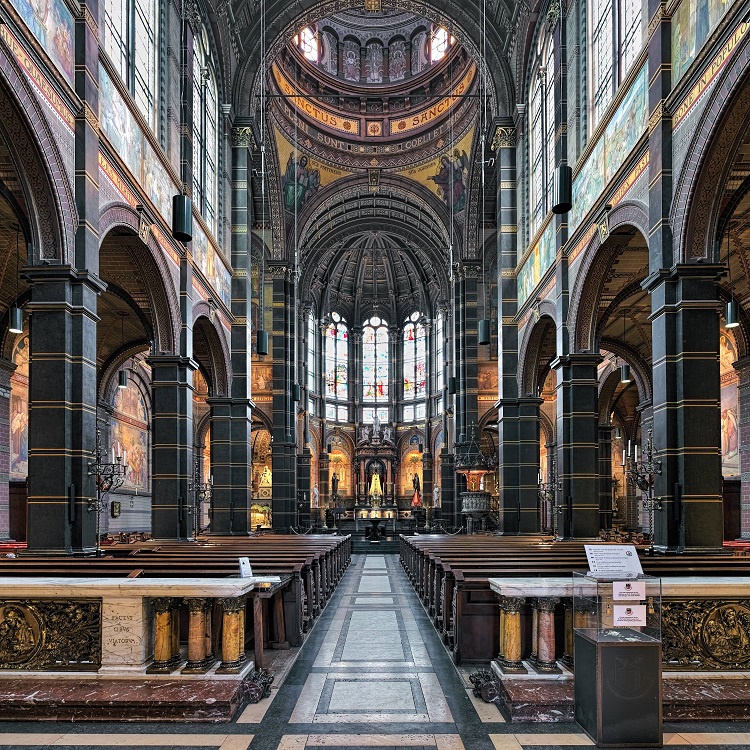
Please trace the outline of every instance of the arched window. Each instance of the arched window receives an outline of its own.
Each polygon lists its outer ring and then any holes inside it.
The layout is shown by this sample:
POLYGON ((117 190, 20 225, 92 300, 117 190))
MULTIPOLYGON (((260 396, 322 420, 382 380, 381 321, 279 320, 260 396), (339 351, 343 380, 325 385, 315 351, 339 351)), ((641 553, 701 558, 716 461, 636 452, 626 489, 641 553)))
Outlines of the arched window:
POLYGON ((437 317, 435 333, 435 349, 436 353, 435 360, 435 390, 440 394, 444 387, 444 372, 445 368, 444 355, 444 314, 440 311, 437 317))
POLYGON ((311 310, 308 317, 307 330, 307 386, 310 394, 316 393, 317 387, 317 379, 316 356, 317 350, 316 341, 317 331, 316 320, 311 310))
POLYGON ((349 332, 345 320, 337 313, 332 313, 331 322, 326 331, 325 357, 326 377, 326 397, 339 401, 348 399, 348 354, 349 332))
POLYGON ((553 178, 555 159, 555 111, 554 88, 554 49, 552 39, 546 41, 540 40, 539 47, 542 51, 533 69, 529 96, 530 172, 531 232, 535 231, 551 208, 553 196, 553 178))
POLYGON ((320 47, 317 32, 311 27, 305 27, 299 34, 295 35, 293 39, 294 44, 299 48, 305 58, 317 64, 320 58, 320 47))
POLYGON ((215 67, 212 62, 205 30, 195 35, 193 51, 193 197, 196 207, 200 212, 211 230, 216 233, 216 212, 218 204, 218 183, 216 176, 218 161, 218 94, 215 67))
POLYGON ((430 41, 430 62, 434 64, 443 58, 447 53, 451 45, 455 43, 455 38, 449 34, 446 28, 442 27, 433 26, 430 41))
POLYGON ((426 371, 426 329, 420 320, 421 316, 419 312, 414 312, 406 319, 403 330, 403 383, 404 421, 411 421, 415 418, 421 418, 417 412, 424 412, 424 401, 427 392, 426 371), (415 406, 414 402, 423 401, 415 406))
POLYGON ((617 88, 623 81, 642 48, 644 39, 642 4, 642 0, 590 0, 590 16, 589 37, 591 61, 591 80, 590 84, 591 106, 591 127, 595 128, 612 99, 617 88))
POLYGON ((372 422, 377 409, 378 418, 383 422, 388 422, 389 371, 388 324, 378 316, 373 316, 364 324, 362 341, 363 355, 362 397, 364 402, 372 408, 363 410, 363 421, 372 422))
POLYGON ((104 7, 104 48, 140 110, 152 128, 155 124, 155 94, 157 90, 156 69, 156 53, 157 7, 156 0, 106 0, 104 7))

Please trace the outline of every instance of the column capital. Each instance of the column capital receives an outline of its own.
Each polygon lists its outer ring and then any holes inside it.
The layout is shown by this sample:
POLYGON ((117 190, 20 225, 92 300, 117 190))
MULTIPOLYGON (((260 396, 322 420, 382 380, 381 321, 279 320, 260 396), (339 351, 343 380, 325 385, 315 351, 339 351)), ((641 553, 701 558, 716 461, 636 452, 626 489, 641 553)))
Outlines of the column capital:
POLYGON ((596 367, 603 361, 603 357, 599 353, 587 352, 573 353, 557 357, 550 364, 551 369, 556 370, 566 366, 592 366, 596 367))
POLYGON ((502 148, 515 148, 517 144, 517 135, 516 128, 511 126, 497 126, 492 140, 491 149, 493 152, 497 152, 502 148))
POLYGON ((254 135, 251 127, 247 126, 243 126, 239 127, 235 127, 231 129, 231 144, 233 148, 252 148, 256 145, 254 135))

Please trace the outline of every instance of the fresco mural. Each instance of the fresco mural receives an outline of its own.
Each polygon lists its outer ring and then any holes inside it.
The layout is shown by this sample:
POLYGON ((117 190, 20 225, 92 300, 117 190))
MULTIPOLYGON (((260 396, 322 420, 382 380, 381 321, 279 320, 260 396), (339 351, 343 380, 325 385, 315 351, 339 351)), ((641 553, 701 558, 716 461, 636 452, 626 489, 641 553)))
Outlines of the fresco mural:
POLYGON ((636 77, 627 93, 608 124, 605 133, 605 181, 610 181, 648 125, 648 111, 647 72, 644 66, 636 77))
POLYGON ((455 213, 464 209, 468 198, 469 156, 471 152, 474 135, 474 128, 470 128, 452 150, 447 150, 440 155, 422 164, 402 170, 398 173, 417 182, 439 197, 448 209, 452 206, 455 213))
POLYGON ((18 12, 27 26, 42 46, 53 62, 72 86, 73 80, 74 56, 73 48, 74 30, 73 17, 64 0, 11 0, 12 4, 18 12))
POLYGON ((549 223, 533 248, 531 253, 526 260, 518 275, 518 304, 522 305, 528 298, 536 287, 546 271, 554 262, 556 256, 555 245, 555 230, 553 221, 549 223))
POLYGON ((600 138, 573 182, 573 206, 570 214, 571 226, 577 226, 593 204, 595 200, 603 190, 605 182, 604 163, 604 139, 600 138))
POLYGON ((304 154, 295 156, 293 152, 288 158, 282 181, 283 204, 286 210, 291 212, 301 210, 307 200, 320 189, 320 170, 310 167, 308 157, 304 154))
POLYGON ((29 380, 29 340, 27 334, 21 334, 14 345, 11 358, 16 367, 11 379, 10 418, 10 466, 9 477, 11 481, 25 481, 28 474, 28 402, 29 380))
POLYGON ((193 239, 191 245, 194 262, 217 293, 219 297, 228 308, 231 304, 231 277, 229 271, 199 225, 194 221, 193 232, 193 239))
POLYGON ((149 417, 145 399, 137 382, 131 378, 126 388, 116 389, 111 426, 111 448, 120 453, 127 450, 127 471, 122 487, 124 491, 148 492, 149 487, 148 468, 149 445, 148 434, 149 417))
POLYGON ((737 358, 737 348, 732 334, 725 329, 721 329, 719 350, 720 358, 720 391, 722 472, 724 476, 740 475, 739 456, 738 384, 739 376, 733 365, 737 358))
POLYGON ((731 4, 728 0, 683 0, 672 15, 672 86, 676 84, 691 64, 696 54, 724 16, 731 4))
POLYGON ((389 50, 389 78, 391 82, 399 81, 405 79, 407 65, 406 52, 406 42, 401 40, 390 43, 389 50))
POLYGON ((100 128, 116 152, 136 179, 140 181, 143 158, 143 135, 128 107, 103 66, 99 65, 100 93, 100 102, 107 102, 107 106, 100 108, 100 128))

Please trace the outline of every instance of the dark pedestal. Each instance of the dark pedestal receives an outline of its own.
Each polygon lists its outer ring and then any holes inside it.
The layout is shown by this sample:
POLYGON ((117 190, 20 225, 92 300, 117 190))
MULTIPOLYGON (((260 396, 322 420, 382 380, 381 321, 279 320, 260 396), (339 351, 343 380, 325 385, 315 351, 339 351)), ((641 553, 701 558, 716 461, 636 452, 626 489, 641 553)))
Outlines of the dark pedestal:
MULTIPOLYGON (((599 747, 619 747, 662 746, 661 642, 650 640, 627 641, 624 637, 596 640, 576 630, 574 643, 575 699, 575 720, 599 747)), ((619 630, 622 636, 639 637, 639 633, 624 628, 619 630)))
POLYGON ((741 482, 739 478, 724 478, 723 482, 722 495, 723 523, 724 533, 723 537, 725 541, 734 541, 741 537, 742 532, 741 525, 740 504, 741 482))

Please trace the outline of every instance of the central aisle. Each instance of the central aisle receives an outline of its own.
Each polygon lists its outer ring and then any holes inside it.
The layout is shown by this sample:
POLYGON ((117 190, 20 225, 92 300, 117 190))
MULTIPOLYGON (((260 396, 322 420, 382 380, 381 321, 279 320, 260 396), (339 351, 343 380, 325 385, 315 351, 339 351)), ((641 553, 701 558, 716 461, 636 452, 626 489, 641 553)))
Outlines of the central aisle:
MULTIPOLYGON (((438 750, 493 750, 494 746, 454 668, 412 590, 396 556, 355 555, 347 573, 255 733, 250 750, 303 750, 309 747, 361 748, 368 745, 434 748, 438 750)), ((495 706, 486 706, 497 715, 497 722, 503 721, 495 706)))

